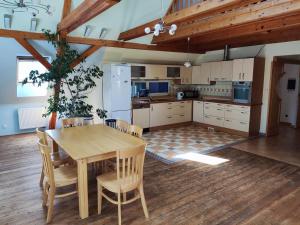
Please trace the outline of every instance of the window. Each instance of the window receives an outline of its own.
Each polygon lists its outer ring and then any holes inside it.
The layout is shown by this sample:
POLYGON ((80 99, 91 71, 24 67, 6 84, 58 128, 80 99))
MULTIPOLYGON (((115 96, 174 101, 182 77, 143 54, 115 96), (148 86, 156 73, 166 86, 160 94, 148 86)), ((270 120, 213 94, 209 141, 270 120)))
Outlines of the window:
POLYGON ((33 70, 38 70, 40 74, 41 73, 47 72, 47 69, 38 61, 32 57, 17 57, 17 97, 29 97, 46 96, 47 94, 47 90, 48 84, 46 83, 43 84, 39 87, 36 83, 35 85, 29 80, 27 84, 23 85, 22 86, 22 81, 27 77, 29 77, 29 73, 33 70))

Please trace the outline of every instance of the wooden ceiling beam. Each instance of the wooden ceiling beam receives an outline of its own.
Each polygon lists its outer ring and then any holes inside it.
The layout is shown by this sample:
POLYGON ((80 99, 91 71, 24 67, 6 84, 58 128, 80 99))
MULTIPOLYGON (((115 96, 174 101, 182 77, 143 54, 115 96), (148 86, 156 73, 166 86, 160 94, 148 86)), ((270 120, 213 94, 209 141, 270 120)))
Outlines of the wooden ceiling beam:
MULTIPOLYGON (((65 37, 69 43, 77 44, 94 45, 100 46, 103 47, 114 47, 121 48, 136 49, 145 50, 158 51, 181 52, 187 52, 187 47, 186 43, 182 43, 179 45, 173 46, 175 45, 169 46, 171 45, 149 45, 130 42, 115 41, 111 40, 107 40, 88 38, 69 36, 65 37)), ((27 32, 21 31, 12 30, 0 29, 0 37, 13 38, 19 38, 37 40, 47 40, 44 34, 42 33, 27 32)), ((197 51, 199 50, 195 49, 190 51, 193 53, 204 53, 201 51, 197 51)))
MULTIPOLYGON (((187 52, 187 47, 185 46, 169 46, 149 45, 143 44, 130 42, 126 42, 110 40, 106 40, 89 38, 75 37, 67 36, 67 41, 70 43, 93 45, 104 47, 110 47, 121 48, 134 49, 143 50, 158 51, 179 52, 187 52)), ((193 50, 193 53, 202 53, 197 50, 193 50)))
MULTIPOLYGON (((189 19, 197 17, 198 19, 206 17, 211 15, 229 10, 254 3, 261 1, 259 0, 212 0, 208 1, 204 1, 196 4, 190 7, 183 9, 171 14, 167 14, 163 19, 166 24, 170 24, 185 21, 189 19)), ((128 30, 120 34, 118 39, 125 41, 144 36, 146 35, 144 31, 145 27, 152 27, 161 20, 157 19, 147 23, 128 30)))
POLYGON ((58 26, 58 31, 62 33, 69 33, 90 20, 100 14, 107 9, 118 3, 121 0, 84 0, 81 4, 64 18, 58 26))
POLYGON ((300 0, 269 0, 255 4, 244 7, 211 17, 204 19, 197 19, 193 20, 188 23, 183 23, 178 25, 178 29, 175 35, 171 36, 167 34, 162 34, 158 37, 154 37, 153 43, 160 43, 177 40, 184 39, 188 37, 194 38, 192 37, 200 36, 206 33, 230 27, 235 26, 246 24, 251 22, 255 23, 263 19, 272 18, 283 15, 287 15, 293 12, 300 12, 300 0))
POLYGON ((46 40, 46 36, 42 33, 28 32, 24 31, 10 30, 4 29, 0 29, 0 37, 13 38, 33 39, 36 40, 46 40))
POLYGON ((72 62, 71 67, 72 68, 76 67, 79 64, 84 60, 95 52, 103 46, 100 45, 96 45, 98 46, 92 46, 90 47, 81 54, 77 59, 72 62))
POLYGON ((22 46, 37 60, 49 70, 51 68, 51 64, 41 55, 40 54, 26 39, 22 38, 15 38, 16 41, 22 46))
POLYGON ((191 44, 202 44, 210 42, 216 42, 224 40, 228 40, 232 38, 236 38, 242 36, 253 35, 278 30, 290 29, 294 27, 299 27, 300 23, 300 12, 296 13, 291 13, 288 15, 277 16, 277 17, 265 19, 255 23, 249 23, 242 26, 234 26, 206 33, 200 36, 195 37, 191 39, 191 44))
POLYGON ((62 16, 61 18, 63 19, 70 13, 71 9, 72 0, 64 0, 63 10, 62 12, 62 16))
POLYGON ((258 45, 265 44, 277 43, 281 42, 294 41, 300 40, 300 26, 299 26, 287 29, 283 29, 268 31, 261 33, 254 34, 250 35, 234 37, 234 38, 225 39, 217 41, 207 42, 203 43, 199 43, 191 45, 191 48, 195 48, 200 49, 204 51, 210 51, 223 49, 225 45, 228 45, 232 48, 236 48, 241 47, 258 45))

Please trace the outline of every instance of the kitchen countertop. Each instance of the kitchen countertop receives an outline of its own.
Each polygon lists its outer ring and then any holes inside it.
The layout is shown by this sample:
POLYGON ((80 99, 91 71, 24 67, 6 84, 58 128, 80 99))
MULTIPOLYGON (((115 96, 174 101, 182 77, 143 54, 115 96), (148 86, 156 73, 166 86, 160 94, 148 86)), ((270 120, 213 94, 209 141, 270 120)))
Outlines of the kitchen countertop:
POLYGON ((168 97, 161 97, 153 99, 147 98, 136 98, 132 99, 132 108, 134 109, 145 108, 149 108, 151 103, 152 104, 163 103, 172 102, 191 101, 200 101, 217 103, 226 104, 238 105, 245 106, 253 106, 254 104, 237 103, 235 102, 230 98, 221 97, 219 98, 208 96, 202 96, 198 98, 185 98, 181 100, 179 100, 175 97, 170 97, 172 96, 168 97))

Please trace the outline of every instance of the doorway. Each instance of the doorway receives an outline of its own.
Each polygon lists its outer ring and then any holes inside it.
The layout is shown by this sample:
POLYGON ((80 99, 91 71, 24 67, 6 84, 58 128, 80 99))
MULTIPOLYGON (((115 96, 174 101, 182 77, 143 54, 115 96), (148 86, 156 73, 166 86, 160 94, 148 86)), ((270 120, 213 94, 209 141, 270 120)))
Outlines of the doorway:
POLYGON ((280 134, 280 125, 284 124, 289 125, 295 128, 299 128, 300 122, 300 87, 299 89, 300 81, 300 55, 298 56, 294 56, 274 57, 272 64, 272 72, 270 86, 270 91, 269 106, 267 126, 267 136, 274 136, 280 134))

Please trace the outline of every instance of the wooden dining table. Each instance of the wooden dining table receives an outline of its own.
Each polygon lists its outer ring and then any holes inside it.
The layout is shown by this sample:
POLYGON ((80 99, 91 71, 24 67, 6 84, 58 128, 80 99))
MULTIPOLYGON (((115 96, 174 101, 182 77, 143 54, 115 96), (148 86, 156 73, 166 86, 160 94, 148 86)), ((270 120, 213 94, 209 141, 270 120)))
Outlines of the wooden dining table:
POLYGON ((88 175, 87 167, 89 163, 97 162, 111 158, 116 157, 116 150, 125 150, 129 148, 147 144, 141 139, 119 131, 113 128, 101 124, 99 125, 93 125, 77 127, 65 128, 50 130, 46 131, 47 135, 52 139, 54 143, 61 147, 71 158, 77 162, 78 180, 79 210, 80 217, 83 219, 89 217, 88 196, 88 175))

